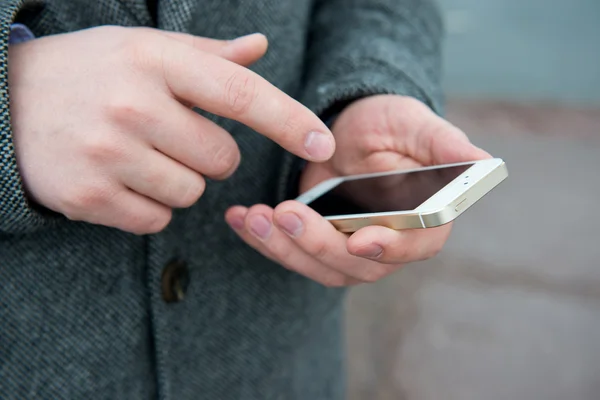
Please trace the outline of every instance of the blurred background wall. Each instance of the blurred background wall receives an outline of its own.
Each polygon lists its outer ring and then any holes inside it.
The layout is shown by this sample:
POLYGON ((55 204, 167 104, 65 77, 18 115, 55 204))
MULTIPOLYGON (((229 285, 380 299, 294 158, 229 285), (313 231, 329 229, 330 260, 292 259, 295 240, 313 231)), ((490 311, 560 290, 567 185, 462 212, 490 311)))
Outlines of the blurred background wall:
POLYGON ((514 100, 558 102, 562 104, 587 105, 600 105, 600 1, 596 0, 437 0, 445 14, 447 35, 445 84, 449 94, 472 98, 496 98, 514 100))
POLYGON ((383 282, 354 289, 349 296, 347 310, 350 399, 446 400, 495 399, 600 400, 600 119, 600 0, 440 0, 447 26, 445 87, 448 95, 448 119, 465 130, 474 142, 507 162, 510 178, 466 213, 455 223, 453 235, 442 253, 433 260, 408 266, 383 282))

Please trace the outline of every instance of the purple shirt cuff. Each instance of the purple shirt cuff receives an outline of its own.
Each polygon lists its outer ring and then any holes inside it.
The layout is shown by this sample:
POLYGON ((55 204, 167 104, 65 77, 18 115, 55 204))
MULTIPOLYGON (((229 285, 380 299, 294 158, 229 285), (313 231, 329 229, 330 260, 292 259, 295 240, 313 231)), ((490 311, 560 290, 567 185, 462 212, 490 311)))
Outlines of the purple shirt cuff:
POLYGON ((30 40, 35 39, 35 37, 31 31, 25 25, 18 23, 13 23, 11 27, 9 38, 9 45, 12 45, 21 43, 26 42, 30 40))

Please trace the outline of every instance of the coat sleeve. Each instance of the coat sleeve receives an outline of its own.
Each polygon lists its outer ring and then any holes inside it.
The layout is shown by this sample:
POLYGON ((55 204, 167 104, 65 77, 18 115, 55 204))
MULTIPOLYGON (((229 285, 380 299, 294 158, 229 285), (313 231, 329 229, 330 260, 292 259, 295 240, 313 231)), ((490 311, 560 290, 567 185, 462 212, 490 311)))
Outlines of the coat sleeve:
POLYGON ((0 234, 14 234, 32 232, 55 220, 55 215, 39 210, 30 203, 25 194, 15 155, 11 122, 9 82, 8 84, 8 51, 11 26, 17 14, 23 7, 41 3, 37 1, 16 0, 0 0, 0 234))
MULTIPOLYGON (((441 45, 443 28, 439 12, 433 0, 315 0, 308 42, 303 92, 300 101, 325 120, 342 110, 349 102, 365 96, 380 94, 397 94, 417 98, 439 114, 443 113, 441 87, 441 45)), ((280 200, 294 197, 301 163, 297 157, 285 154, 278 196, 280 200)))

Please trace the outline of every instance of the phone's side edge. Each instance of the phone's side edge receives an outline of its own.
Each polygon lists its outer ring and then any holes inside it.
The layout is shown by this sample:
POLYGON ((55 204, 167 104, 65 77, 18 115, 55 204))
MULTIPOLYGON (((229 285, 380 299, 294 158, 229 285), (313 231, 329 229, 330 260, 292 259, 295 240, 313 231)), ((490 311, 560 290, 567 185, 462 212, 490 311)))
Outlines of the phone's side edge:
POLYGON ((493 169, 492 171, 469 188, 463 194, 443 208, 433 211, 424 211, 419 213, 425 228, 430 228, 444 225, 453 221, 494 189, 508 177, 508 170, 504 161, 499 166, 493 169))
POLYGON ((412 213, 401 212, 397 213, 383 213, 379 215, 373 215, 366 217, 344 218, 328 218, 329 222, 333 224, 336 228, 338 230, 345 233, 352 233, 364 227, 375 225, 387 227, 394 230, 417 229, 425 227, 419 213, 414 212, 412 213))
POLYGON ((307 204, 315 200, 341 183, 344 179, 342 176, 337 178, 332 178, 322 182, 297 197, 295 200, 304 204, 307 204))

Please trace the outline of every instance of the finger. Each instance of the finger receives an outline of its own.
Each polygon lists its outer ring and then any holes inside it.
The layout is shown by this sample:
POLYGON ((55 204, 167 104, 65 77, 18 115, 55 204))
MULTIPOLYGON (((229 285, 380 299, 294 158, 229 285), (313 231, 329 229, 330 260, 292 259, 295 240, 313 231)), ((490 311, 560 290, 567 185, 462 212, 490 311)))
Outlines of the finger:
POLYGON ((86 216, 85 220, 91 223, 112 227, 128 232, 139 235, 156 233, 161 231, 167 226, 171 219, 172 213, 171 209, 152 200, 131 191, 125 188, 113 196, 110 201, 94 210, 94 214, 86 216))
POLYGON ((361 229, 353 234, 349 239, 347 245, 348 252, 356 256, 387 264, 401 264, 425 260, 434 257, 440 252, 447 240, 451 230, 451 223, 443 226, 433 228, 398 231, 379 226, 371 226, 361 229))
POLYGON ((250 66, 264 56, 268 47, 268 40, 264 35, 257 33, 244 36, 228 41, 195 36, 179 32, 161 31, 163 35, 191 46, 198 50, 210 53, 226 59, 237 64, 245 66, 250 66))
POLYGON ((311 257, 296 246, 290 238, 274 226, 272 221, 273 209, 263 205, 258 205, 248 209, 241 207, 235 207, 229 210, 226 215, 226 221, 238 234, 243 240, 262 254, 286 268, 329 287, 336 287, 353 285, 360 282, 329 268, 311 257))
POLYGON ((332 156, 335 146, 332 134, 323 122, 311 111, 252 71, 217 56, 202 51, 189 51, 189 46, 173 41, 173 45, 169 46, 162 54, 162 75, 168 88, 175 97, 189 102, 206 111, 224 117, 236 120, 250 127, 273 140, 291 152, 303 158, 313 161, 325 161, 332 156))
POLYGON ((176 161, 153 149, 142 149, 134 153, 138 156, 131 156, 126 163, 116 164, 117 173, 123 184, 135 192, 152 199, 168 207, 183 208, 189 207, 197 201, 205 190, 206 183, 201 175, 176 161))
POLYGON ((286 233, 301 249, 323 264, 332 268, 339 272, 365 282, 374 282, 393 272, 397 267, 353 256, 346 250, 347 236, 336 230, 332 224, 308 207, 296 201, 288 201, 278 206, 275 210, 275 222, 279 229, 286 233))
POLYGON ((152 124, 136 129, 141 129, 148 135, 151 145, 161 152, 203 175, 215 179, 224 179, 230 176, 238 167, 241 159, 240 151, 236 142, 227 131, 211 121, 171 99, 167 99, 164 103, 155 104, 156 108, 153 113, 161 117, 151 120, 152 124))

